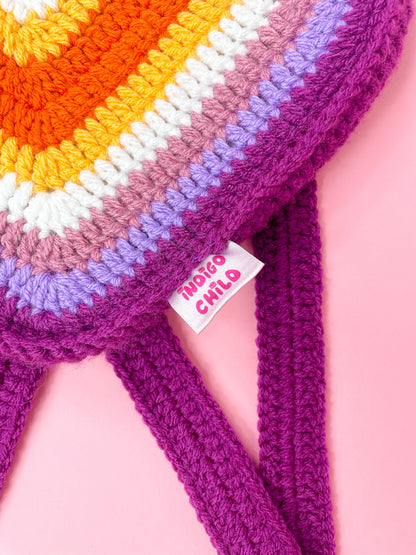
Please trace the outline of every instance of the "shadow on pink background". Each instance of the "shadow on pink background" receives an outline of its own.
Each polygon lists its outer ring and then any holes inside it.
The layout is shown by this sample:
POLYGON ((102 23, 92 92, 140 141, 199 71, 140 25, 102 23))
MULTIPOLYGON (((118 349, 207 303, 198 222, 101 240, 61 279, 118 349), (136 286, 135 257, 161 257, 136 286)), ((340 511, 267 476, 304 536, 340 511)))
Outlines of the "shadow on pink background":
MULTIPOLYGON (((416 27, 414 19, 400 64, 375 104, 345 145, 318 176, 320 220, 322 226, 327 390, 327 439, 330 461, 330 475, 339 555, 416 555, 416 432, 416 106, 416 27)), ((34 402, 0 505, 0 555, 211 555, 215 553, 180 483, 108 363, 101 356, 76 365, 63 364, 50 371, 34 402)), ((220 312, 199 337, 172 313, 169 317, 189 356, 202 372, 205 381, 253 458, 257 459, 256 403, 257 399, 254 300, 254 284, 252 280, 220 312)))

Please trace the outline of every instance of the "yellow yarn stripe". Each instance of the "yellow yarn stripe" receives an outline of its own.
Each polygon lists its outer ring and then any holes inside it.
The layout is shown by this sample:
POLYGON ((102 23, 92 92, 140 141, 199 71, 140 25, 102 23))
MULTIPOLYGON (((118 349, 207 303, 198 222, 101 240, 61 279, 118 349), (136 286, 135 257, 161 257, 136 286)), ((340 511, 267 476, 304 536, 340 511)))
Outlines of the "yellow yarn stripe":
POLYGON ((60 54, 60 45, 69 46, 68 33, 81 34, 78 23, 90 24, 88 10, 100 11, 100 0, 58 0, 59 12, 53 10, 50 6, 46 6, 46 14, 44 19, 40 18, 33 9, 29 12, 23 25, 16 20, 12 12, 6 12, 0 8, 0 41, 3 41, 3 50, 6 55, 14 58, 19 66, 24 67, 31 55, 40 61, 46 61, 49 53, 58 58, 60 54))
POLYGON ((66 181, 77 183, 80 171, 85 169, 93 170, 93 163, 97 158, 108 159, 107 148, 111 145, 119 145, 119 137, 121 133, 131 133, 129 122, 143 120, 144 113, 154 109, 154 99, 167 99, 164 92, 165 85, 175 82, 175 73, 185 71, 185 62, 187 58, 195 56, 196 48, 201 45, 209 45, 208 33, 219 28, 219 23, 222 18, 231 18, 230 7, 234 4, 242 4, 242 0, 191 0, 187 12, 183 12, 178 15, 178 24, 171 24, 168 28, 168 36, 159 40, 159 51, 151 50, 148 55, 150 63, 143 63, 138 66, 136 75, 131 75, 128 79, 128 86, 119 86, 116 91, 117 97, 111 96, 106 99, 106 107, 98 107, 94 112, 96 119, 89 118, 85 120, 86 129, 75 129, 73 141, 63 140, 58 147, 49 147, 34 157, 30 146, 26 145, 19 150, 16 139, 10 137, 4 144, 0 135, 1 154, 0 159, 0 176, 13 171, 17 173, 18 184, 31 179, 34 183, 34 192, 47 191, 53 189, 63 189, 66 181))

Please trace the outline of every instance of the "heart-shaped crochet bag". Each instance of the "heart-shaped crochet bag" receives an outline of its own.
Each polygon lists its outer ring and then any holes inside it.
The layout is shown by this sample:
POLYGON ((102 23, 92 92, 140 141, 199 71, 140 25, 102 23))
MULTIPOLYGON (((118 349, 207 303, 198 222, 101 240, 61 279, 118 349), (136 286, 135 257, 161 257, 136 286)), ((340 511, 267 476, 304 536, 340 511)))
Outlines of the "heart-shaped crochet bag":
POLYGON ((60 361, 77 361, 104 351, 173 466, 217 551, 224 554, 333 554, 335 549, 325 439, 325 389, 321 311, 320 235, 317 217, 315 173, 345 140, 375 98, 398 59, 411 11, 408 0, 114 0, 1 0, 1 20, 0 293, 0 484, 4 479, 34 393, 48 367, 60 361), (256 277, 259 369, 259 424, 260 466, 256 468, 169 328, 165 315, 169 298, 208 255, 222 253, 230 239, 238 243, 253 234, 254 252, 265 265, 256 277))

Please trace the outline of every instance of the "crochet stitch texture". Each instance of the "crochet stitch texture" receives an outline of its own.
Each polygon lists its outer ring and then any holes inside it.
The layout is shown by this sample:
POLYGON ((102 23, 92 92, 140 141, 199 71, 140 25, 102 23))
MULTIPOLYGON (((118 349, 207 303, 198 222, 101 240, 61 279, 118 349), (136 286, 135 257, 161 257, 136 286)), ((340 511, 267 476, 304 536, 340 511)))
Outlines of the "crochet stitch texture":
POLYGON ((219 553, 275 553, 330 554, 335 552, 325 441, 325 389, 321 311, 321 268, 315 173, 345 141, 379 92, 398 59, 411 11, 409 0, 63 0, 0 0, 1 74, 0 129, 0 487, 6 475, 36 388, 48 367, 60 361, 77 361, 104 350, 182 482, 219 553), (260 467, 256 470, 229 425, 170 331, 165 316, 169 296, 207 255, 224 250, 229 239, 239 242, 253 233, 256 253, 266 264, 256 279, 259 359, 259 417, 260 467))

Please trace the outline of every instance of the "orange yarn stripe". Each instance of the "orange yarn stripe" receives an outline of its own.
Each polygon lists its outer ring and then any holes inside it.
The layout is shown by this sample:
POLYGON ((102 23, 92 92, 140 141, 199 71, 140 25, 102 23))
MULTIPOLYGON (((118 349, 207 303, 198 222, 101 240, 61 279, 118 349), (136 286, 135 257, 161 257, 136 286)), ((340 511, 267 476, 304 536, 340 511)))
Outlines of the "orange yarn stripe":
POLYGON ((66 139, 71 139, 75 128, 85 128, 84 119, 89 116, 93 118, 93 110, 109 96, 136 70, 138 64, 147 60, 147 54, 150 49, 155 48, 171 23, 176 21, 176 15, 187 8, 187 0, 116 0, 107 5, 103 13, 97 16, 90 27, 85 26, 84 35, 76 40, 74 46, 66 50, 61 58, 53 58, 46 63, 35 60, 26 67, 19 67, 13 58, 9 58, 0 51, 0 78, 3 89, 0 98, 0 126, 3 130, 3 140, 16 136, 19 148, 29 144, 35 154, 66 139))

